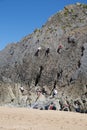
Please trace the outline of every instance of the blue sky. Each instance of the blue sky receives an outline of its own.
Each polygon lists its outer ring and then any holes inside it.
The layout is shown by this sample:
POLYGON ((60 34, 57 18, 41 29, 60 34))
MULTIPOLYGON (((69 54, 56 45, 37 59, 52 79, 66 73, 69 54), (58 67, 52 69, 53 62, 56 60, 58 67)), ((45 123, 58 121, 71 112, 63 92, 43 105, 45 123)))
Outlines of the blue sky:
POLYGON ((41 28, 42 25, 45 24, 49 17, 50 17, 60 10, 61 10, 67 5, 77 3, 75 2, 86 3, 87 5, 87 0, 0 0, 0 50, 2 50, 8 43, 17 42, 19 41, 25 36, 32 33, 36 28, 41 28))

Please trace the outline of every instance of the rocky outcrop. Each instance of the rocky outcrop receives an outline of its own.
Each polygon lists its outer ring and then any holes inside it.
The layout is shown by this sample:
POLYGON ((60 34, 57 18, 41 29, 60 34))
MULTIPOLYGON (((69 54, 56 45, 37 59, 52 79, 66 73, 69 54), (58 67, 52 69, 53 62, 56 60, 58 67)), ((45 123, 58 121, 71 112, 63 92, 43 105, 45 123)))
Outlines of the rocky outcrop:
POLYGON ((0 52, 0 78, 1 84, 0 88, 1 90, 0 99, 3 103, 15 101, 15 104, 22 104, 19 100, 23 99, 23 100, 25 104, 27 99, 26 94, 28 97, 29 101, 29 103, 31 99, 33 103, 32 96, 29 96, 35 94, 36 90, 39 86, 41 90, 44 86, 50 96, 51 91, 55 84, 57 88, 60 98, 64 93, 64 97, 68 97, 72 99, 80 98, 84 95, 86 101, 87 87, 87 66, 86 62, 87 54, 87 5, 83 4, 76 4, 65 7, 63 11, 57 13, 53 16, 51 18, 50 17, 44 26, 43 24, 41 29, 37 29, 31 34, 25 37, 20 41, 17 43, 13 43, 8 45, 5 49, 0 52), (20 92, 20 98, 18 98, 19 87, 15 89, 14 85, 16 85, 19 84, 18 86, 22 86, 26 89, 26 93, 24 95, 20 92), (58 53, 58 48, 61 43, 62 47, 58 53), (46 51, 49 48, 48 54, 46 51), (5 93, 5 96, 2 96, 3 93, 5 93), (38 51, 39 46, 41 49, 38 51), (34 55, 36 54, 36 51, 38 55, 34 55), (9 85, 11 87, 8 87, 8 83, 9 85))

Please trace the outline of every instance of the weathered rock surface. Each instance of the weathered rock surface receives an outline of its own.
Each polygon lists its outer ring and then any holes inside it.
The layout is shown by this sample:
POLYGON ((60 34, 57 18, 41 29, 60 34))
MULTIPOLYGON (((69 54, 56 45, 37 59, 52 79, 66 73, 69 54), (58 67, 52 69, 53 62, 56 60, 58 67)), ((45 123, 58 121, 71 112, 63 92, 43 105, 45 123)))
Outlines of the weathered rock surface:
POLYGON ((15 102, 15 104, 26 104, 26 100, 30 102, 34 102, 37 96, 35 95, 36 91, 35 91, 38 86, 40 86, 40 90, 44 86, 46 90, 47 89, 48 94, 50 94, 56 80, 56 86, 58 90, 58 96, 61 97, 64 93, 64 97, 68 97, 71 99, 75 100, 75 99, 84 97, 87 102, 87 5, 81 4, 74 4, 76 5, 72 5, 65 7, 63 11, 57 13, 48 20, 45 25, 43 25, 41 29, 37 29, 31 34, 25 37, 20 41, 17 43, 9 44, 5 49, 0 52, 0 102, 3 103, 8 103, 15 102), (63 48, 62 48, 60 53, 57 53, 57 49, 60 44, 62 44, 63 48), (20 90, 21 85, 24 86, 25 91, 23 95, 20 91, 20 90), (38 56, 34 56, 39 46, 42 49, 38 52, 38 56), (48 47, 50 50, 48 54, 49 55, 44 55, 48 47), (57 76, 59 75, 61 70, 62 70, 62 76, 57 76), (84 47, 83 51, 82 47, 84 47), (43 68, 41 71, 41 67, 43 68), (22 102, 20 101, 24 101, 24 103, 22 102), (35 99, 32 98, 35 97, 35 99), (28 98, 29 100, 26 99, 28 98))

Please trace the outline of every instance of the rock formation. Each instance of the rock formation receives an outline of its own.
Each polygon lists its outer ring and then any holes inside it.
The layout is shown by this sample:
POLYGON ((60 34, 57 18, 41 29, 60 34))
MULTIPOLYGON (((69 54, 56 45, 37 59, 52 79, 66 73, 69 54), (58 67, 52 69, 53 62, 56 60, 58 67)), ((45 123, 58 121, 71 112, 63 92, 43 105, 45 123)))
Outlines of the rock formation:
POLYGON ((21 98, 30 102, 34 100, 33 98, 36 96, 36 89, 38 88, 42 89, 44 87, 47 91, 49 96, 50 94, 52 89, 56 81, 56 86, 58 91, 58 95, 60 98, 63 94, 65 98, 66 96, 70 99, 76 100, 77 98, 82 100, 82 97, 84 97, 87 103, 87 5, 78 3, 77 4, 71 5, 64 7, 64 10, 57 13, 50 18, 48 20, 45 24, 46 25, 42 25, 41 29, 35 29, 33 33, 25 37, 20 41, 17 43, 13 43, 8 45, 5 49, 0 52, 0 100, 1 104, 12 103, 10 102, 15 102, 16 106, 18 104, 22 104, 21 102, 21 98), (24 86, 25 91, 22 94, 20 91, 20 86, 24 86), (59 54, 57 50, 60 45, 62 45, 62 47, 59 54), (49 49, 46 56, 46 50, 49 48, 49 49), (38 55, 35 55, 37 51, 38 55), (38 48, 40 48, 39 52, 38 48))

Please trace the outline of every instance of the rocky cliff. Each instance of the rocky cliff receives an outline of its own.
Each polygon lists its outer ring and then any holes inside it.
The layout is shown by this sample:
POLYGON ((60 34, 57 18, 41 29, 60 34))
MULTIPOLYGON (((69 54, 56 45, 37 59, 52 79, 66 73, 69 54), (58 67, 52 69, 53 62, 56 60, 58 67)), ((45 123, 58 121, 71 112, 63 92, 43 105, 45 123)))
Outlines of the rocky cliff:
POLYGON ((5 103, 12 102, 14 98, 15 100, 15 104, 19 103, 22 97, 26 100, 26 96, 31 97, 31 101, 35 95, 36 89, 36 88, 40 88, 41 89, 44 87, 48 93, 49 94, 50 94, 53 87, 55 86, 57 87, 59 98, 62 95, 69 97, 71 99, 81 98, 84 97, 86 101, 87 99, 87 5, 78 3, 77 4, 71 5, 64 7, 64 10, 57 13, 48 19, 48 21, 44 24, 46 25, 42 25, 41 29, 35 29, 33 33, 25 37, 20 41, 17 43, 13 43, 8 45, 5 49, 0 52, 0 101, 1 103, 5 103), (23 95, 19 90, 20 86, 24 86, 25 91, 23 95))

